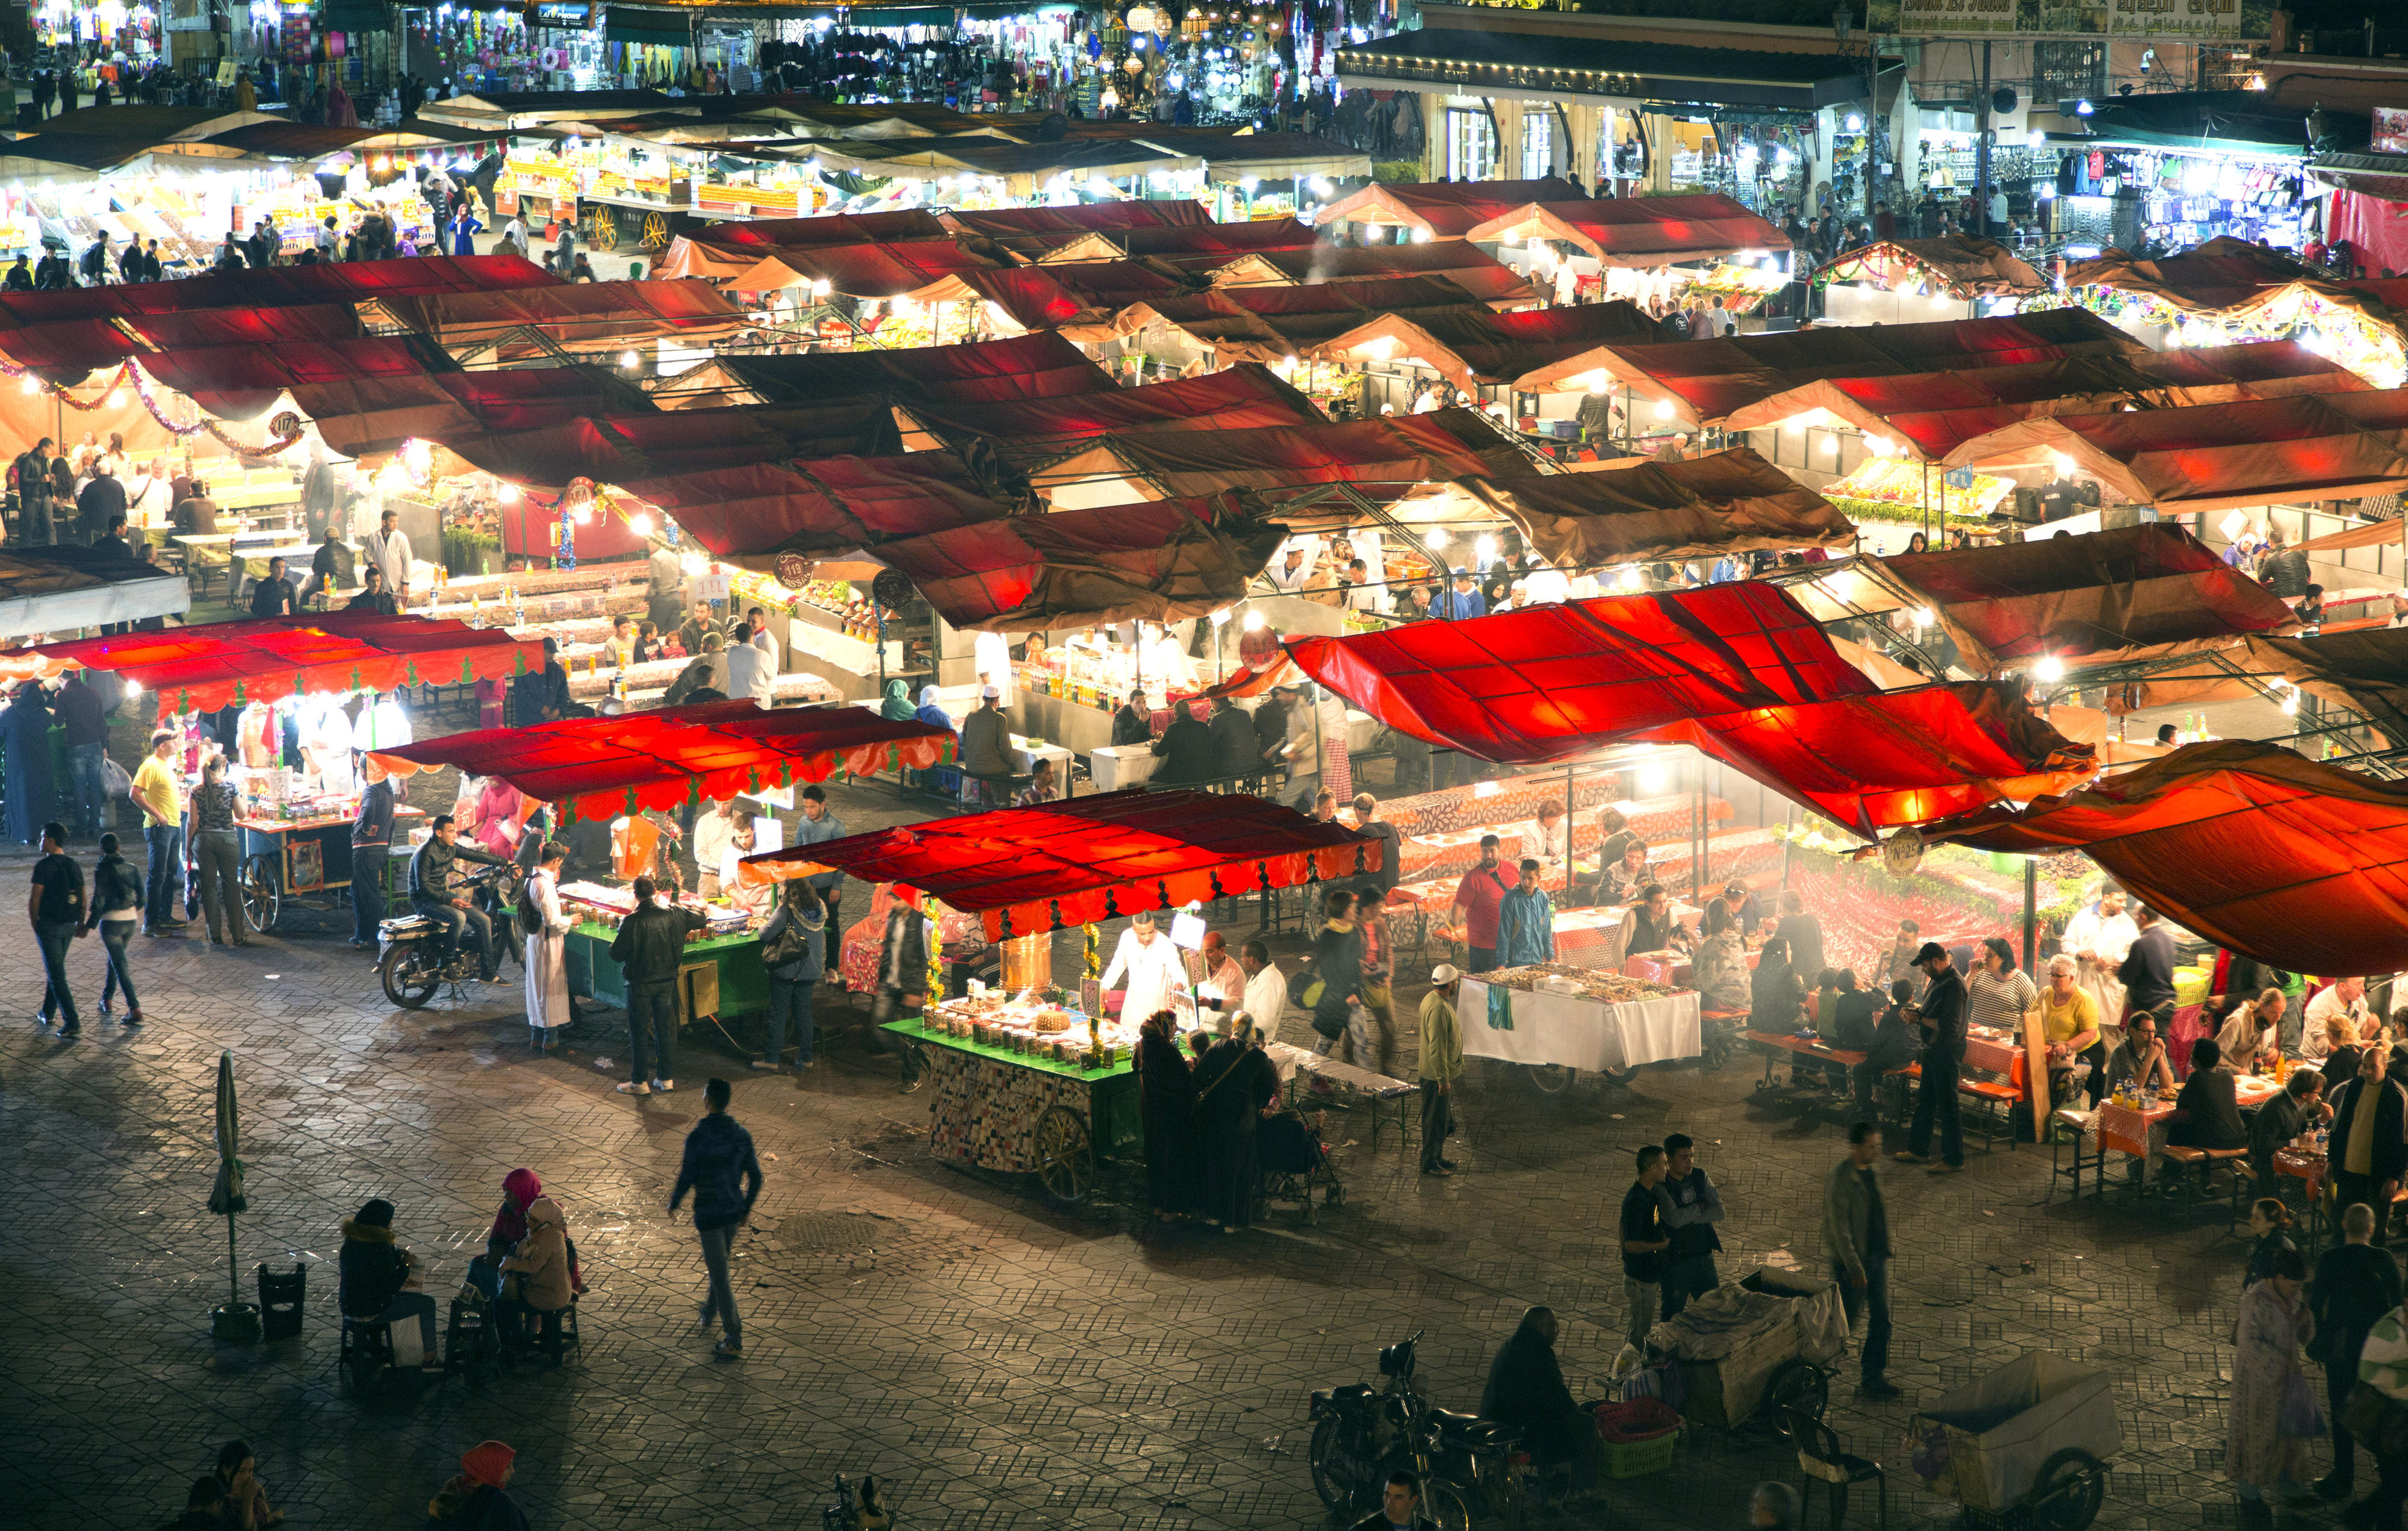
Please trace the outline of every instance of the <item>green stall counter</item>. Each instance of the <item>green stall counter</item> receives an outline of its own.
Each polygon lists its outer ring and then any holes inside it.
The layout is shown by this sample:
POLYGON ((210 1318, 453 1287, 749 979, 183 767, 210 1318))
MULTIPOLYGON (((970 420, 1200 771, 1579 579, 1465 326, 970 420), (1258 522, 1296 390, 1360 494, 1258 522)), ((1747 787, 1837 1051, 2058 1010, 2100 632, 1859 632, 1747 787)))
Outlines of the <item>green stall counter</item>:
MULTIPOLYGON (((723 1020, 767 1009, 770 983, 761 957, 761 940, 757 934, 745 933, 687 942, 681 968, 681 1018, 687 1021, 712 1014, 723 1020), (710 981, 697 992, 696 968, 709 968, 710 981)), ((565 964, 571 994, 624 1009, 627 998, 624 969, 609 953, 617 932, 607 926, 587 921, 573 927, 566 937, 565 964)))

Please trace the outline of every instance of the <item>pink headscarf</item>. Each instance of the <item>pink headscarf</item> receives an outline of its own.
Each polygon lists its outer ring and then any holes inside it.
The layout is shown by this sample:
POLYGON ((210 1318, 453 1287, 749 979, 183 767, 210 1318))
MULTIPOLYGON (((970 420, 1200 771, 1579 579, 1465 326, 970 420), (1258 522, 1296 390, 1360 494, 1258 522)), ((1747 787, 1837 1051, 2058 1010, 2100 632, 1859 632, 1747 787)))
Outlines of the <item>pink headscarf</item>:
POLYGON ((514 1449, 495 1439, 487 1439, 465 1453, 461 1459, 462 1476, 474 1484, 500 1487, 515 1457, 514 1449))
POLYGON ((489 1238, 500 1238, 515 1246, 526 1234, 526 1210, 541 1193, 541 1183, 536 1172, 522 1166, 506 1175, 504 1186, 506 1200, 498 1210, 489 1238))

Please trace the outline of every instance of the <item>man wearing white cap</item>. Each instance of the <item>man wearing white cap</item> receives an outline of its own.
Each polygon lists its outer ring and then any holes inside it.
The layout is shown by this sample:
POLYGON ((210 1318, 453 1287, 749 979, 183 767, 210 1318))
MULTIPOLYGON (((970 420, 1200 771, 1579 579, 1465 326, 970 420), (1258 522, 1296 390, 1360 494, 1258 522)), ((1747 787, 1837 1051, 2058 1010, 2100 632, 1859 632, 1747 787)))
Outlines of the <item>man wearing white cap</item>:
POLYGON ((1460 975, 1455 967, 1442 963, 1432 969, 1430 990, 1422 1001, 1419 1075, 1421 1111, 1421 1174, 1444 1177, 1456 1166, 1441 1154, 1445 1138, 1452 1130, 1451 1086, 1464 1070, 1461 1033, 1455 1009, 1460 975))
POLYGON ((998 686, 989 684, 982 688, 981 705, 962 722, 958 759, 964 775, 963 794, 966 801, 978 794, 989 808, 1001 806, 1005 795, 987 790, 987 783, 973 779, 1011 777, 1025 770, 1023 759, 1011 746, 998 686))

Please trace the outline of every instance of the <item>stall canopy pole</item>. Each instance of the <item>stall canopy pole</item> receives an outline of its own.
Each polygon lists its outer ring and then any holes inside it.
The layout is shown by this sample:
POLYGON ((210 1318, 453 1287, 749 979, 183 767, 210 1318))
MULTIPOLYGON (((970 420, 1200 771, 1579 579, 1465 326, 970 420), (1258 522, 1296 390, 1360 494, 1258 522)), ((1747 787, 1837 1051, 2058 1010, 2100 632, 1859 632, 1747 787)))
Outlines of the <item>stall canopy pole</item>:
POLYGON ((2027 974, 2034 971, 2036 942, 2037 857, 2026 856, 2025 863, 2022 950, 2023 969, 2027 974))

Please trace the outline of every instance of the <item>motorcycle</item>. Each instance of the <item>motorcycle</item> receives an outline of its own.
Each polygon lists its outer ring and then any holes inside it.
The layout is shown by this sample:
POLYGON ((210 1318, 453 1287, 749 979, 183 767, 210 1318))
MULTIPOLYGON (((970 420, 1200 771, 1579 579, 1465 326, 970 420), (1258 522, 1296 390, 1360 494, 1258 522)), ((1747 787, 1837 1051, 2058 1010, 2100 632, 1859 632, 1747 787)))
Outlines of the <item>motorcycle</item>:
POLYGON ((1399 1468, 1414 1471, 1423 1483, 1422 1511, 1443 1531, 1469 1531, 1472 1521, 1464 1493, 1440 1468, 1446 1415, 1413 1389, 1419 1330, 1411 1338, 1382 1349, 1378 1364, 1385 1383, 1379 1388, 1361 1382, 1312 1393, 1310 1410, 1314 1425, 1308 1458, 1316 1492, 1332 1512, 1365 1513, 1377 1507, 1387 1475, 1399 1468))
MULTIPOLYGON (((447 961, 437 960, 443 931, 435 920, 415 910, 380 922, 378 971, 385 995, 395 1006, 415 1010, 429 1005, 440 984, 460 985, 476 980, 480 975, 479 957, 464 937, 447 961)), ((514 959, 524 962, 511 911, 502 895, 506 867, 480 867, 460 880, 473 906, 493 921, 497 943, 514 959)))

